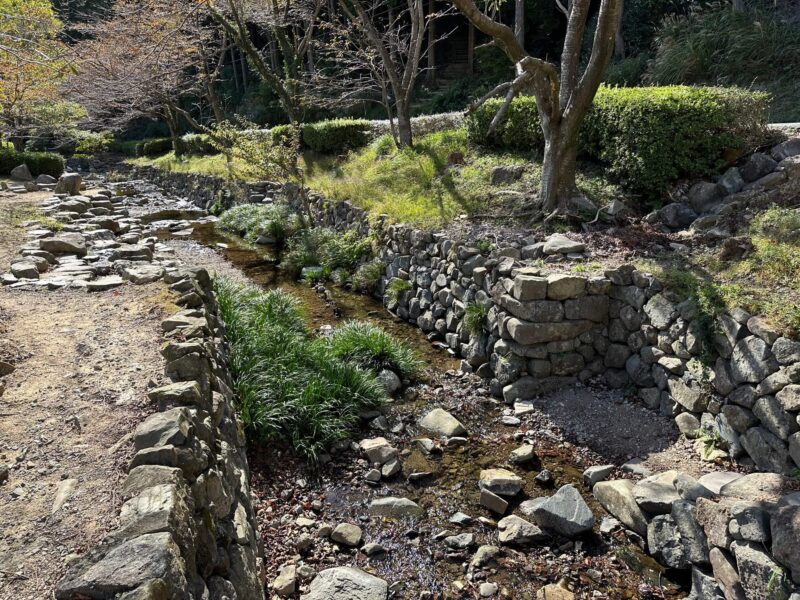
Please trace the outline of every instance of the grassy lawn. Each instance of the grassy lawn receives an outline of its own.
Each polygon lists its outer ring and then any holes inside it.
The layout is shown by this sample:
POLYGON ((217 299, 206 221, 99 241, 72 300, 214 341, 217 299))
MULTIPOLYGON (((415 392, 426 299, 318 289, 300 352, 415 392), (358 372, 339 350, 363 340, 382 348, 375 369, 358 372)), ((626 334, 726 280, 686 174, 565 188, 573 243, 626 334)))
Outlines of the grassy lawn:
POLYGON ((713 252, 706 252, 667 261, 650 261, 639 265, 655 275, 666 285, 680 296, 696 298, 702 311, 710 315, 740 306, 752 314, 765 317, 783 335, 797 337, 800 333, 800 233, 800 214, 799 210, 772 207, 754 220, 749 233, 752 245, 743 256, 731 256, 725 245, 713 252))
MULTIPOLYGON (((538 190, 541 176, 541 163, 538 157, 529 153, 507 152, 475 147, 468 142, 465 130, 459 129, 427 135, 418 139, 413 149, 397 150, 389 136, 381 137, 367 147, 340 157, 307 153, 302 157, 308 187, 335 201, 347 200, 375 215, 386 214, 391 221, 433 227, 447 224, 459 215, 482 213, 508 204, 507 199, 495 194, 501 189, 532 195, 538 190), (498 187, 489 185, 490 173, 496 165, 523 165, 527 166, 520 181, 498 187)), ((151 165, 167 171, 199 173, 227 177, 227 169, 222 155, 178 158, 170 153, 155 159, 140 158, 129 161, 135 165, 151 165)), ((599 168, 582 164, 577 183, 583 193, 600 205, 623 195, 620 189, 603 178, 599 168)))

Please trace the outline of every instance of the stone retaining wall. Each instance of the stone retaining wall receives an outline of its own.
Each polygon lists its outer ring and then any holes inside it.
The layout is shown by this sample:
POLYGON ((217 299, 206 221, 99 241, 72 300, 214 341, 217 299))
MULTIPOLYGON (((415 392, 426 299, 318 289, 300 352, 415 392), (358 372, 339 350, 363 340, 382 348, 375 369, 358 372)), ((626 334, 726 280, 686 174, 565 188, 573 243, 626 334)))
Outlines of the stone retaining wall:
POLYGON ((107 536, 99 546, 71 563, 56 592, 58 600, 99 599, 139 600, 190 599, 221 599, 260 600, 264 598, 262 570, 263 555, 251 500, 243 429, 234 409, 234 399, 227 371, 223 333, 208 273, 201 270, 167 272, 165 278, 185 309, 163 321, 165 374, 174 383, 151 390, 148 396, 158 411, 143 422, 132 435, 136 452, 120 494, 123 500, 118 529, 107 536))

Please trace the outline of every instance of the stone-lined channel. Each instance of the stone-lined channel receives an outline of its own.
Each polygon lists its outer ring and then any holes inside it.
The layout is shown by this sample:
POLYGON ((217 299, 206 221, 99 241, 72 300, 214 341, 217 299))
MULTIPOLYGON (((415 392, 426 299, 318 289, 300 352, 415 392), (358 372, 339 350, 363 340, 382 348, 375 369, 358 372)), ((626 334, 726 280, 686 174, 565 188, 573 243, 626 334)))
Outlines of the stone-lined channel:
POLYGON ((259 499, 257 510, 265 546, 267 596, 278 597, 271 585, 284 565, 295 564, 297 577, 296 597, 318 571, 334 566, 356 566, 388 581, 394 598, 436 598, 477 597, 494 589, 498 597, 535 598, 542 587, 563 579, 578 598, 644 598, 681 597, 686 593, 666 576, 662 567, 645 555, 605 513, 582 482, 581 474, 586 467, 611 461, 568 441, 544 414, 537 412, 516 416, 490 395, 480 378, 458 372, 458 361, 429 342, 420 330, 391 316, 378 300, 328 285, 325 297, 307 285, 282 276, 274 248, 249 245, 238 238, 218 232, 212 223, 193 224, 192 240, 215 251, 244 273, 249 280, 265 288, 280 287, 300 297, 306 306, 310 326, 316 330, 351 319, 372 321, 415 348, 428 364, 424 377, 380 414, 365 415, 361 439, 384 437, 399 453, 402 472, 371 484, 365 477, 373 465, 357 450, 358 437, 319 471, 312 471, 283 447, 252 443, 249 455, 254 490, 259 499), (480 505, 478 482, 481 469, 509 468, 523 479, 522 491, 512 499, 506 515, 513 514, 526 499, 550 496, 562 485, 574 484, 595 514, 594 532, 572 540, 558 536, 533 544, 503 545, 498 542, 497 515, 480 505), (426 447, 427 433, 416 423, 432 407, 440 407, 458 416, 469 432, 466 444, 448 447, 439 440, 426 447), (410 498, 425 509, 425 517, 418 521, 369 517, 369 501, 385 496, 410 498), (330 541, 329 529, 343 523, 356 524, 364 531, 360 550, 330 541), (532 447, 534 458, 525 464, 509 464, 510 453, 524 444, 532 447), (475 565, 476 549, 487 546, 500 547, 500 554, 485 565, 475 565), (448 538, 461 534, 469 542, 461 548, 448 538), (459 511, 471 517, 457 525, 450 520, 459 511), (377 544, 386 552, 365 554, 377 544), (545 471, 551 480, 541 483, 545 471))

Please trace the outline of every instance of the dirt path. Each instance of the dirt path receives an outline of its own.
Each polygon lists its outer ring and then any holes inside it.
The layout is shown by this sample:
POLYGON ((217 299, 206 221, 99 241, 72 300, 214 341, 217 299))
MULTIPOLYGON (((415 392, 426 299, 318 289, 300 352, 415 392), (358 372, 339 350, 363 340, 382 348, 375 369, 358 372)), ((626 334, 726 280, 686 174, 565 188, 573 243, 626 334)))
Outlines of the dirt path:
MULTIPOLYGON (((133 447, 124 440, 148 411, 145 393, 149 381, 160 381, 163 362, 159 354, 160 320, 171 307, 162 283, 144 286, 125 286, 114 291, 92 294, 80 290, 28 291, 0 288, 0 359, 14 364, 15 371, 3 379, 7 390, 0 398, 0 473, 8 465, 8 480, 0 486, 0 600, 39 600, 50 597, 70 554, 83 552, 114 527, 121 500, 115 495, 133 447)), ((8 216, 9 207, 27 212, 40 199, 36 193, 17 197, 0 197, 0 272, 5 270, 25 235, 8 216)))

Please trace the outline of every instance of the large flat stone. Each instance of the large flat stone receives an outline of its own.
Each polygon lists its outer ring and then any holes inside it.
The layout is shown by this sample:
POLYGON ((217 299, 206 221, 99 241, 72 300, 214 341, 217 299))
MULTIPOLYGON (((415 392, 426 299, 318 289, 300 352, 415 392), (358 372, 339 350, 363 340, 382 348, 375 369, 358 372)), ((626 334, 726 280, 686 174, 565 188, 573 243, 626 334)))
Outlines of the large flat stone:
POLYGON ((647 518, 638 505, 634 496, 634 482, 627 480, 615 480, 596 483, 592 491, 595 497, 608 512, 618 519, 628 528, 643 536, 647 535, 647 518))
POLYGON ((564 485, 554 495, 537 504, 533 512, 534 519, 539 526, 567 537, 574 537, 591 530, 594 524, 594 516, 578 490, 572 485, 564 485))
POLYGON ((388 586, 387 582, 356 568, 348 567, 337 567, 324 570, 310 583, 308 594, 301 596, 301 600, 386 600, 388 596, 388 586))
POLYGON ((515 318, 511 318, 507 323, 508 331, 514 341, 526 345, 557 341, 566 341, 571 340, 592 329, 595 324, 590 320, 577 320, 548 323, 532 323, 515 318))
POLYGON ((419 424, 422 428, 446 437, 462 436, 468 432, 461 422, 448 412, 440 408, 435 408, 427 413, 420 421, 419 424))

